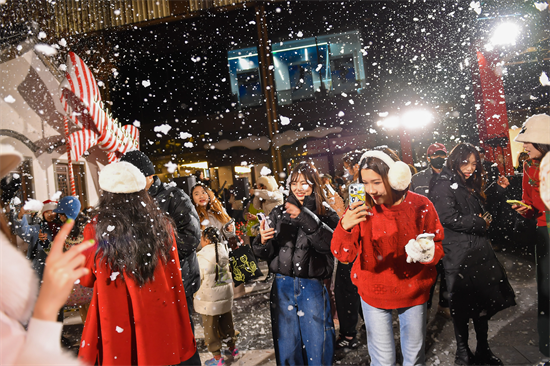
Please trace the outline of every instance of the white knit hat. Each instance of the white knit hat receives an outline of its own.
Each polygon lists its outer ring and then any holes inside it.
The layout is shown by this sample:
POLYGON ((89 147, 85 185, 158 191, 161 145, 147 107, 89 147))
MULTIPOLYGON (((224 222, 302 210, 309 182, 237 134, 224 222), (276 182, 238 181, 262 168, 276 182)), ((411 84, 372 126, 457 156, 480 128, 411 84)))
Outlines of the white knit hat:
POLYGON ((388 178, 389 183, 392 188, 398 191, 403 191, 408 188, 411 182, 412 176, 410 169, 408 165, 401 161, 394 161, 390 156, 383 152, 378 150, 369 150, 362 155, 360 161, 361 162, 368 157, 374 157, 379 159, 383 161, 389 167, 388 178))
POLYGON ((104 167, 99 174, 99 185, 102 190, 113 193, 134 193, 143 190, 146 186, 146 179, 139 169, 132 164, 127 162, 115 162, 117 163, 112 163, 104 167))
POLYGON ((532 143, 545 144, 550 145, 550 116, 546 114, 538 114, 532 116, 528 118, 524 124, 521 130, 514 140, 515 142, 532 143))

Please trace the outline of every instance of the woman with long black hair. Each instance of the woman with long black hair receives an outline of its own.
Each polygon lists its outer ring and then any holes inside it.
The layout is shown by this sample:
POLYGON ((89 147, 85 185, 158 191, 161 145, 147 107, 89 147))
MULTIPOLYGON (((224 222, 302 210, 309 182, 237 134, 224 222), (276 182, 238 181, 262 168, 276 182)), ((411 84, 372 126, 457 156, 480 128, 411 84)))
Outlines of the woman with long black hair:
POLYGON ((80 359, 89 364, 108 365, 189 365, 200 364, 195 341, 190 325, 185 293, 181 276, 173 226, 168 216, 163 214, 145 189, 146 179, 139 169, 126 161, 107 165, 100 173, 99 184, 102 190, 98 204, 92 213, 93 221, 85 227, 84 239, 95 239, 95 245, 87 251, 86 266, 91 272, 80 280, 82 285, 94 288, 92 300, 83 332, 79 355, 80 359))
POLYGON ((329 294, 322 280, 332 277, 334 258, 329 250, 333 231, 338 222, 338 216, 324 200, 318 172, 312 164, 302 161, 293 168, 288 181, 290 193, 284 204, 273 209, 267 218, 260 223, 260 233, 253 242, 253 249, 256 256, 267 261, 271 272, 275 274, 271 292, 271 308, 272 329, 277 365, 332 365, 335 336, 333 321, 330 308, 329 294))
POLYGON ((479 154, 473 145, 466 143, 459 143, 451 152, 440 174, 432 184, 429 197, 434 204, 445 232, 443 247, 445 254, 443 258, 451 311, 457 344, 455 364, 462 365, 502 365, 502 361, 491 352, 488 343, 488 321, 496 313, 515 304, 515 296, 504 271, 493 250, 487 232, 491 219, 486 214, 487 195, 501 195, 504 189, 509 183, 505 177, 499 177, 497 183, 485 193, 484 180, 484 171, 479 154), (473 319, 477 343, 474 357, 468 346, 468 319, 473 319))

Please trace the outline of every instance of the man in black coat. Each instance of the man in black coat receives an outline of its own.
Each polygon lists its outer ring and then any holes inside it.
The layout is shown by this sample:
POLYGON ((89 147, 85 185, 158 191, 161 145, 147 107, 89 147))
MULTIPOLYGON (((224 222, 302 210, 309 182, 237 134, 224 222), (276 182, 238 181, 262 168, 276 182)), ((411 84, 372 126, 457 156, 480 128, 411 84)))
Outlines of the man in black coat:
POLYGON ((146 176, 148 193, 154 198, 161 210, 169 215, 176 224, 176 240, 182 276, 192 328, 194 332, 194 328, 191 317, 193 310, 193 294, 200 288, 200 271, 195 249, 196 249, 200 242, 200 223, 198 215, 190 198, 183 190, 169 184, 165 186, 155 174, 153 163, 150 160, 143 152, 135 150, 125 153, 120 160, 128 162, 135 166, 146 176))

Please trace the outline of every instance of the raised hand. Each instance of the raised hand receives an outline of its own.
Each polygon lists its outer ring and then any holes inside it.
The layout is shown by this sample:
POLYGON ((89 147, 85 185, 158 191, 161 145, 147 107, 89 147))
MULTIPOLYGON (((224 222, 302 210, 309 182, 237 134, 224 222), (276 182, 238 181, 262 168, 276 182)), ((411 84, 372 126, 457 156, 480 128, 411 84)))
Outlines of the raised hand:
POLYGON ((67 220, 58 233, 53 241, 49 254, 46 260, 42 286, 33 313, 33 317, 38 319, 50 321, 56 321, 58 312, 65 303, 71 291, 76 280, 89 273, 89 268, 83 267, 86 257, 81 253, 94 245, 94 240, 84 242, 78 245, 71 247, 67 252, 63 252, 64 243, 74 224, 74 220, 67 220))
POLYGON ((360 201, 356 201, 350 205, 350 207, 345 213, 342 217, 341 222, 342 228, 347 231, 351 230, 354 227, 359 223, 367 220, 367 216, 371 215, 368 210, 368 206, 366 206, 364 202, 360 201))
POLYGON ((273 238, 276 232, 274 228, 272 228, 266 227, 266 224, 267 220, 264 220, 260 222, 260 229, 261 243, 265 245, 268 240, 273 238))
POLYGON ((301 212, 301 210, 295 205, 288 202, 286 202, 285 205, 285 209, 288 214, 290 214, 291 219, 295 219, 301 212))

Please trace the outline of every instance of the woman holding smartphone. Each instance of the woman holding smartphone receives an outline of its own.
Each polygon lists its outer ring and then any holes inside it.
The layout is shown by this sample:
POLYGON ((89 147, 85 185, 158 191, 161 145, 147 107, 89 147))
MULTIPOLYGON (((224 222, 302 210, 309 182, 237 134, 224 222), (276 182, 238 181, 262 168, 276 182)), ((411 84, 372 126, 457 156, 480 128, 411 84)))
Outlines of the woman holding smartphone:
POLYGON ((550 349, 549 350, 550 329, 550 257, 549 253, 550 239, 545 214, 548 215, 548 209, 544 204, 541 198, 541 180, 539 174, 541 162, 550 150, 550 116, 543 114, 531 116, 526 122, 521 131, 515 139, 516 142, 522 142, 524 149, 529 155, 529 159, 524 163, 523 188, 523 194, 522 201, 530 207, 516 204, 511 207, 522 215, 529 218, 535 218, 537 222, 537 229, 535 246, 538 299, 538 318, 539 350, 547 359, 540 365, 549 365, 550 349))
POLYGON ((334 232, 331 249, 335 257, 343 262, 355 262, 352 269, 352 280, 357 287, 361 300, 367 333, 368 348, 372 366, 396 365, 396 355, 392 321, 392 311, 397 310, 399 316, 403 365, 425 365, 424 345, 426 333, 427 303, 431 287, 436 278, 437 272, 435 266, 443 255, 441 244, 443 230, 433 205, 426 197, 408 191, 411 179, 410 168, 402 162, 396 161, 382 151, 366 151, 360 161, 360 179, 367 195, 363 201, 355 201, 346 212, 334 232))
POLYGON ((332 365, 335 333, 330 307, 328 292, 322 281, 332 276, 334 259, 330 251, 330 245, 333 229, 338 221, 338 216, 324 201, 318 172, 310 163, 302 162, 294 166, 289 179, 290 193, 284 204, 273 209, 266 220, 261 221, 260 234, 253 242, 253 249, 256 256, 267 261, 270 271, 276 275, 271 290, 271 310, 272 328, 277 365, 332 365))
POLYGON ((488 345, 488 321, 496 313, 515 304, 515 295, 508 281, 504 270, 497 258, 488 237, 488 230, 491 220, 485 208, 489 196, 497 196, 509 183, 505 177, 499 177, 498 183, 489 188, 486 195, 484 184, 484 172, 479 153, 473 145, 466 143, 459 143, 451 152, 440 174, 432 184, 428 198, 433 202, 445 231, 443 246, 445 253, 443 260, 449 297, 449 301, 457 345, 455 365, 502 365, 501 360, 493 354, 488 345), (474 357, 468 346, 468 329, 469 319, 473 319, 477 343, 474 357))

